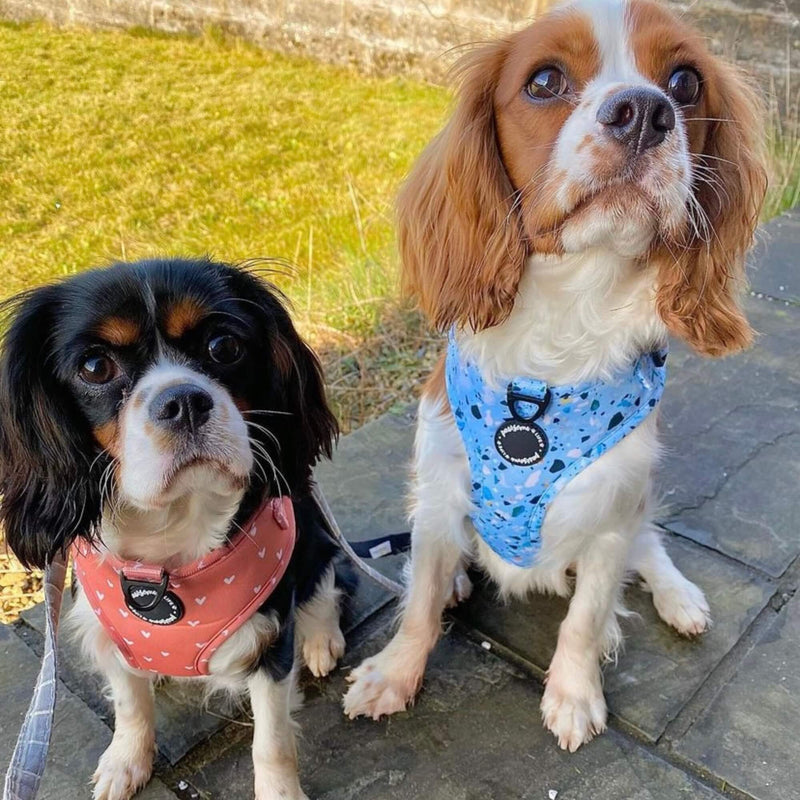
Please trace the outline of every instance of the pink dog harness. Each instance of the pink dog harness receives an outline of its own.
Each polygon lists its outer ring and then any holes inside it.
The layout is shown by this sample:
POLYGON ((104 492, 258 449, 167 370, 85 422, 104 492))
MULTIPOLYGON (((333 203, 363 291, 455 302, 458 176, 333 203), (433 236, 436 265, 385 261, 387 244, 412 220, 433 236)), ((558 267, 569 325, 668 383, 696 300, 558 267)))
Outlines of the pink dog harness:
POLYGON ((119 559, 100 546, 78 539, 73 547, 75 571, 81 586, 96 615, 131 667, 164 675, 185 677, 209 675, 209 660, 220 645, 249 619, 271 594, 287 569, 296 541, 294 510, 290 498, 280 498, 266 502, 231 541, 193 562, 168 573, 160 566, 119 559))

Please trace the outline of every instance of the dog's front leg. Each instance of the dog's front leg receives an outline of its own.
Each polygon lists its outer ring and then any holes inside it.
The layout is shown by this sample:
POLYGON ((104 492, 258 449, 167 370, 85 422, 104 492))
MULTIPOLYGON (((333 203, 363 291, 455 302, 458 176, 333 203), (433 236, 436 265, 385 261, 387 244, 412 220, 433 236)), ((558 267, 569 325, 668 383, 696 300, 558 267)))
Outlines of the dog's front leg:
POLYGON ((323 677, 327 675, 334 669, 345 651, 345 640, 340 625, 341 591, 337 588, 334 568, 330 567, 319 582, 312 597, 296 610, 296 630, 301 643, 304 661, 314 676, 323 677))
POLYGON ((277 680, 262 666, 248 678, 248 687, 254 722, 252 751, 254 770, 256 800, 308 800, 299 783, 295 727, 291 714, 295 693, 295 671, 293 667, 285 676, 277 680))
POLYGON ((421 531, 417 524, 413 533, 413 549, 408 596, 398 631, 386 647, 378 654, 366 660, 347 677, 351 685, 344 699, 344 712, 351 718, 363 715, 375 719, 404 710, 413 699, 421 685, 428 657, 440 634, 442 613, 452 594, 453 579, 460 560, 461 551, 451 543, 429 530, 421 531))
POLYGON ((347 677, 351 685, 344 699, 344 712, 352 718, 362 715, 375 718, 404 710, 420 688, 428 656, 440 636, 442 612, 460 590, 467 596, 469 584, 463 571, 462 558, 466 545, 465 522, 469 509, 469 472, 459 435, 451 416, 443 414, 440 406, 422 398, 415 456, 416 466, 411 562, 408 577, 408 589, 399 629, 387 646, 378 654, 366 660, 347 677), (453 584, 458 572, 459 584, 453 584))
POLYGON ((598 533, 592 540, 576 564, 576 585, 567 616, 561 624, 555 653, 549 668, 541 709, 545 726, 557 737, 560 746, 572 752, 606 728, 607 709, 602 690, 600 657, 613 653, 621 639, 615 610, 620 594, 631 537, 623 533, 598 533))
POLYGON ((111 690, 115 716, 115 726, 112 741, 101 757, 93 777, 94 787, 93 800, 127 800, 148 782, 152 772, 155 749, 155 714, 152 682, 150 678, 131 672, 119 662, 117 653, 107 652, 102 665, 111 690))

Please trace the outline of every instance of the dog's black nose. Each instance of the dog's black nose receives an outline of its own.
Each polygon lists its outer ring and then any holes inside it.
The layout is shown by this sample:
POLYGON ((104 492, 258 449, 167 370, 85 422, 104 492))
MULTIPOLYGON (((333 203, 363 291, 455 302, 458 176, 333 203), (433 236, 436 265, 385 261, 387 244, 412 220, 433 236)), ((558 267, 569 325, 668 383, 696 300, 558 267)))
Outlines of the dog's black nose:
POLYGON ((155 396, 151 402, 149 410, 149 416, 159 427, 174 431, 186 431, 195 432, 208 421, 214 403, 210 394, 203 389, 191 383, 183 383, 166 388, 155 396))
POLYGON ((607 98, 600 107, 597 114, 597 121, 602 124, 610 135, 638 153, 661 144, 665 140, 667 133, 675 129, 676 119, 674 109, 665 95, 655 89, 641 87, 625 89, 607 98))

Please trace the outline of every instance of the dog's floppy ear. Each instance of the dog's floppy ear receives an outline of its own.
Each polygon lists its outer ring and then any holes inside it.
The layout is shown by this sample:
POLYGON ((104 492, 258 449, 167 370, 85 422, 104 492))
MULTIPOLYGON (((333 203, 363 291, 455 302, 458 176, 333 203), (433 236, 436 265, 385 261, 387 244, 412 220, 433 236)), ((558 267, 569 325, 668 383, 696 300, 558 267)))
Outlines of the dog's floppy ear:
POLYGON ((91 534, 101 515, 99 480, 92 478, 93 447, 87 424, 75 407, 74 401, 54 374, 55 360, 51 341, 56 325, 60 291, 58 286, 49 286, 23 295, 9 302, 5 307, 10 316, 4 337, 0 366, 0 516, 9 546, 25 566, 43 568, 59 550, 64 553, 76 536, 91 534))
POLYGON ((272 344, 273 354, 285 381, 281 388, 286 398, 287 408, 291 409, 293 416, 282 423, 283 430, 278 436, 288 443, 283 446, 281 455, 282 469, 293 490, 304 494, 307 490, 312 467, 321 456, 331 457, 333 444, 338 436, 338 424, 327 402, 321 365, 316 355, 300 337, 294 328, 287 314, 285 320, 272 344))
POLYGON ((711 122, 702 153, 695 157, 695 199, 702 212, 702 223, 694 227, 690 241, 676 252, 663 253, 656 304, 660 315, 670 330, 700 353, 712 356, 724 355, 747 347, 752 342, 752 331, 741 309, 740 301, 745 282, 745 257, 752 243, 767 185, 763 146, 764 116, 763 104, 744 76, 731 66, 715 59, 707 82, 711 122))
POLYGON ((480 330, 502 322, 512 309, 527 252, 520 219, 514 203, 514 189, 504 167, 498 144, 494 108, 494 94, 509 45, 505 39, 485 46, 463 58, 458 67, 461 76, 458 106, 449 122, 418 159, 398 198, 398 234, 402 265, 402 278, 405 291, 417 298, 424 312, 438 329, 443 330, 455 323, 480 330))
MULTIPOLYGON (((260 375, 259 387, 268 385, 288 414, 258 417, 258 425, 265 426, 278 439, 280 450, 278 454, 280 469, 293 495, 302 496, 308 492, 312 468, 321 456, 331 457, 333 445, 338 435, 338 424, 328 405, 321 365, 316 355, 298 334, 284 305, 284 298, 278 290, 246 272, 229 268, 236 297, 262 309, 262 319, 265 324, 265 346, 269 348, 269 356, 277 374, 270 379, 260 375)), ((271 449, 269 441, 263 441, 266 448, 271 449)), ((287 487, 281 481, 284 492, 287 487)))

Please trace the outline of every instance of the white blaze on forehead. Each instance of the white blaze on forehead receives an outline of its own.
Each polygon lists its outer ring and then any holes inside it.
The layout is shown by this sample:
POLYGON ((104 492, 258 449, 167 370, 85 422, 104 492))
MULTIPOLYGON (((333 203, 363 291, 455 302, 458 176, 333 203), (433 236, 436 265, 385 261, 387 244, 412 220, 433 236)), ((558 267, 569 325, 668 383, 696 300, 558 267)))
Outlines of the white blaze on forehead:
MULTIPOLYGON (((574 0, 560 8, 582 15, 591 26, 599 61, 598 72, 580 90, 574 109, 563 125, 556 142, 552 163, 553 174, 558 176, 552 195, 554 202, 563 213, 573 212, 584 200, 625 179, 621 163, 617 175, 603 168, 606 156, 614 156, 614 148, 603 125, 597 119, 599 109, 608 98, 625 89, 636 87, 645 87, 659 92, 663 91, 639 72, 633 49, 631 0, 574 0)), ((637 181, 638 189, 645 192, 658 209, 657 217, 633 206, 630 217, 620 218, 618 203, 609 214, 600 206, 564 227, 561 236, 565 250, 576 252, 591 246, 613 246, 616 251, 626 256, 642 254, 653 239, 656 223, 673 230, 685 218, 691 168, 683 123, 678 115, 675 134, 671 134, 657 152, 650 153, 649 167, 637 181)))
POLYGON ((601 68, 595 80, 603 84, 622 83, 629 85, 649 83, 637 69, 630 39, 630 25, 629 0, 575 0, 570 6, 586 16, 591 23, 600 54, 601 68))

